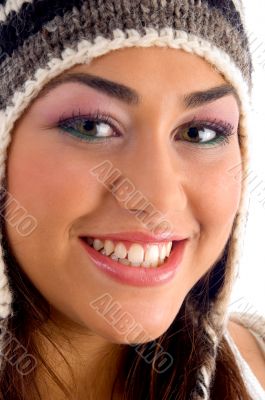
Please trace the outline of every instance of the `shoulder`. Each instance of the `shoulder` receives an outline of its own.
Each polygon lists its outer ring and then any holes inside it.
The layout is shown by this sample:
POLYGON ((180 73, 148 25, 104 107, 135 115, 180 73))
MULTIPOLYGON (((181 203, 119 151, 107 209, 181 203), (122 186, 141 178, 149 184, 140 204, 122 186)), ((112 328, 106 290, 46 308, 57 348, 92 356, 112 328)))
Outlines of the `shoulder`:
POLYGON ((234 321, 230 319, 227 326, 229 333, 237 347, 241 355, 248 364, 254 374, 257 378, 264 390, 265 390, 265 359, 264 350, 262 350, 260 345, 258 341, 251 331, 244 326, 238 322, 234 321))

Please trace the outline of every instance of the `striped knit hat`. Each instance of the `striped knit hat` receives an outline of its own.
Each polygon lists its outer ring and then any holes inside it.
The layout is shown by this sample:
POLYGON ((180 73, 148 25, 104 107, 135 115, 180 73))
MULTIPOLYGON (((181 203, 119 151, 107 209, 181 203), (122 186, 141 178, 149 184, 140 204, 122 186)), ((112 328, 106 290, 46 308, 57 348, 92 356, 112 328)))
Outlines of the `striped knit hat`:
MULTIPOLYGON (((196 54, 215 66, 225 79, 234 86, 241 102, 241 113, 239 131, 243 176, 246 176, 248 165, 248 125, 247 118, 250 108, 250 98, 252 86, 252 64, 244 20, 244 11, 241 0, 74 0, 0 0, 0 182, 3 187, 6 170, 7 149, 12 139, 12 129, 14 124, 48 81, 77 64, 86 63, 113 50, 128 47, 166 46, 196 54)), ((205 363, 201 369, 193 399, 207 399, 209 395, 209 382, 214 369, 215 361, 212 354, 216 354, 219 339, 228 318, 227 308, 241 252, 244 222, 247 215, 246 204, 246 179, 243 180, 240 206, 234 224, 226 264, 225 284, 220 290, 211 309, 211 314, 205 318, 205 329, 211 339, 213 351, 211 355, 205 354, 205 363), (214 330, 207 323, 211 319, 215 324, 214 330)), ((3 248, 1 242, 0 253, 0 316, 3 320, 12 314, 12 297, 9 286, 3 255, 3 248)), ((1 226, 0 238, 2 243, 3 234, 1 226)))

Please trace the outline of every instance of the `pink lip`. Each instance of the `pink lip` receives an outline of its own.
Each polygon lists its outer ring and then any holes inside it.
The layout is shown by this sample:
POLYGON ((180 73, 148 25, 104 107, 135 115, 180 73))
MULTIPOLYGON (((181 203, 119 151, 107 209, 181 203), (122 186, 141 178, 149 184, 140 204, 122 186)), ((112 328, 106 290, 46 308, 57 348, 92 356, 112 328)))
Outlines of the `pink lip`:
POLYGON ((102 239, 108 239, 125 240, 133 242, 140 242, 151 243, 162 242, 175 241, 179 241, 183 240, 187 238, 187 236, 183 236, 170 234, 163 233, 165 234, 157 234, 152 235, 148 233, 143 232, 139 232, 133 231, 135 232, 129 232, 113 233, 102 235, 94 234, 96 235, 90 234, 92 233, 88 234, 85 233, 79 236, 88 237, 102 239))
POLYGON ((159 267, 156 268, 152 267, 148 268, 127 266, 119 263, 108 257, 103 255, 87 244, 83 239, 79 238, 83 247, 86 251, 91 259, 99 270, 106 274, 113 279, 121 283, 134 286, 147 287, 161 285, 170 281, 174 276, 182 260, 184 252, 188 239, 182 240, 176 243, 171 252, 169 257, 165 263, 159 267))

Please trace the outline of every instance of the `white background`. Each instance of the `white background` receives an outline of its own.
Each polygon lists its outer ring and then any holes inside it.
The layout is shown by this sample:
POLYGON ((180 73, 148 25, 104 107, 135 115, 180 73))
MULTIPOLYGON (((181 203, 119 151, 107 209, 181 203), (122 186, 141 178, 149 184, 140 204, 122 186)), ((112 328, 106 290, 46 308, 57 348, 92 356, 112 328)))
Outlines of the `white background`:
POLYGON ((255 70, 254 75, 254 86, 252 106, 252 111, 250 121, 250 160, 251 164, 250 169, 251 173, 248 180, 249 184, 248 196, 249 200, 249 216, 245 231, 244 244, 244 249, 240 263, 239 274, 232 296, 230 304, 231 309, 235 309, 244 312, 262 313, 265 316, 265 100, 265 18, 265 0, 243 0, 245 9, 245 17, 255 70), (256 190, 255 188, 260 183, 256 190))

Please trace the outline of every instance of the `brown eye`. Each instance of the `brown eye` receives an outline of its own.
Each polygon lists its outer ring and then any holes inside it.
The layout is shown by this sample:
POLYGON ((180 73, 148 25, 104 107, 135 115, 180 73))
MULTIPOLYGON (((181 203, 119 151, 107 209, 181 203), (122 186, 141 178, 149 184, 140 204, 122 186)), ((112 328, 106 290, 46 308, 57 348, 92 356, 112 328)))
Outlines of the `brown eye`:
POLYGON ((110 117, 106 115, 102 115, 98 112, 93 115, 81 116, 80 114, 66 119, 60 119, 57 126, 62 133, 68 133, 72 135, 83 141, 104 141, 120 136, 119 132, 112 122, 110 117))
POLYGON ((234 128, 231 124, 220 122, 219 123, 206 121, 193 121, 192 123, 188 123, 183 126, 178 130, 181 132, 176 135, 176 141, 183 140, 197 146, 201 145, 200 148, 205 147, 209 147, 219 145, 224 145, 230 142, 230 137, 233 133, 234 128))
POLYGON ((107 124, 103 122, 94 121, 90 120, 85 120, 87 121, 81 121, 74 124, 71 124, 78 132, 85 136, 100 137, 108 137, 112 135, 113 133, 113 129, 107 124))
POLYGON ((211 141, 217 135, 212 129, 201 127, 203 128, 193 127, 189 127, 191 128, 187 128, 183 136, 187 138, 187 140, 190 139, 194 141, 195 143, 199 143, 211 141))

